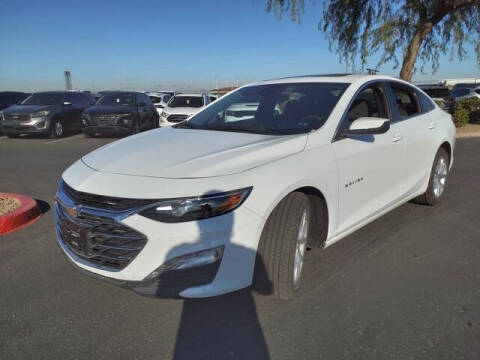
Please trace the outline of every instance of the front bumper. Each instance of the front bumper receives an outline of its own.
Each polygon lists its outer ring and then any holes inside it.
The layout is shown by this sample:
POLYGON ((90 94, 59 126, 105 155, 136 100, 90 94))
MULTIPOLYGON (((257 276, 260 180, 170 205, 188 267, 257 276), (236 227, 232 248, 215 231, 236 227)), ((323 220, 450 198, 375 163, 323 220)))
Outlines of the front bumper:
MULTIPOLYGON (((259 235, 263 226, 263 219, 246 208, 242 205, 234 211, 217 217, 202 220, 179 223, 161 223, 134 213, 119 220, 123 224, 145 235, 147 239, 145 246, 125 268, 114 270, 95 265, 77 256, 63 242, 61 235, 57 230, 58 243, 66 255, 78 268, 92 276, 148 296, 167 297, 205 297, 219 295, 246 287, 251 284, 259 235), (223 247, 223 257, 216 263, 189 269, 169 271, 151 279, 150 274, 167 262, 181 256, 218 247, 223 247)), ((113 176, 81 167, 82 171, 101 178, 113 176)))
POLYGON ((0 127, 2 131, 6 134, 49 134, 49 126, 50 122, 48 118, 35 118, 30 121, 26 122, 22 122, 8 121, 5 120, 1 122, 0 127))
POLYGON ((83 126, 81 130, 85 133, 93 133, 112 134, 130 134, 132 133, 132 129, 128 127, 112 125, 108 125, 110 126, 83 126))

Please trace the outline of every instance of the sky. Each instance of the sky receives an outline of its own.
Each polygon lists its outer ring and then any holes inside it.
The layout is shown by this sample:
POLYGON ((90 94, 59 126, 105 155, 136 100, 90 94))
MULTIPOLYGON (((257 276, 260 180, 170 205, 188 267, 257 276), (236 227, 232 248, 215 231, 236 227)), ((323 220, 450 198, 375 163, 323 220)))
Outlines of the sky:
MULTIPOLYGON (((138 1, 82 0, 78 1, 58 0, 33 0, 12 1, 0 0, 0 90, 36 91, 64 89, 63 70, 71 70, 73 87, 77 89, 96 91, 108 89, 147 90, 203 90, 235 84, 242 84, 271 78, 304 74, 334 73, 347 71, 345 64, 340 62, 337 55, 329 52, 328 40, 317 28, 321 13, 321 0, 314 6, 309 4, 300 25, 286 17, 280 20, 265 11, 265 0, 175 0, 138 1)), ((450 62, 447 56, 441 59, 439 70, 433 76, 431 72, 414 74, 413 81, 429 81, 443 78, 480 76, 480 72, 472 49, 467 46, 468 58, 462 62, 455 60, 450 62)), ((380 73, 398 76, 399 69, 393 69, 393 63, 379 67, 380 73)), ((371 59, 371 65, 376 66, 378 58, 375 54, 371 59)))

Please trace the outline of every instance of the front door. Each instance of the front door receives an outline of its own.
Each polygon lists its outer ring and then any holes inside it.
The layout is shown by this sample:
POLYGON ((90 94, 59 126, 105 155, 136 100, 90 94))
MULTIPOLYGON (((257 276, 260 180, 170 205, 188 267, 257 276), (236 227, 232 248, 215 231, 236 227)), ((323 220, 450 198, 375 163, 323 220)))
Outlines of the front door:
MULTIPOLYGON (((360 135, 336 138, 333 144, 337 159, 339 186, 338 200, 339 204, 339 214, 336 229, 337 234, 345 231, 367 219, 391 205, 400 199, 403 191, 401 182, 404 174, 405 150, 402 142, 403 136, 400 126, 392 122, 390 128, 386 133, 371 135, 360 135)), ((377 117, 391 119, 391 113, 387 97, 387 90, 383 83, 377 82, 366 86, 358 93, 348 109, 340 129, 347 127, 352 121, 361 117, 377 117)))

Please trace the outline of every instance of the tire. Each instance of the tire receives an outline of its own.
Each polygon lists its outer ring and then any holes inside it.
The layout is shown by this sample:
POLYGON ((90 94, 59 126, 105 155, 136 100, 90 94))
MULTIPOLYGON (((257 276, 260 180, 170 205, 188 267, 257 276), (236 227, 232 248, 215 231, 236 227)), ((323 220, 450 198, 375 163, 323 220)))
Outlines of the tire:
POLYGON ((437 153, 434 160, 430 174, 428 187, 426 192, 414 199, 414 202, 425 205, 431 206, 435 205, 441 201, 444 191, 449 170, 449 155, 444 148, 440 148, 437 153), (441 182, 439 187, 438 182, 441 182))
POLYGON ((267 220, 262 233, 257 253, 253 282, 253 287, 261 293, 271 295, 277 298, 286 300, 291 299, 300 284, 302 268, 307 245, 309 222, 311 212, 308 196, 299 192, 293 192, 283 199, 277 206, 267 220), (302 256, 302 263, 296 262, 300 266, 295 267, 295 258, 297 253, 302 256), (293 275, 296 268, 298 275, 293 275), (303 240, 297 241, 301 238, 304 233, 303 240))
POLYGON ((132 132, 133 136, 135 134, 137 134, 141 132, 139 121, 139 120, 136 120, 133 127, 132 132))
POLYGON ((63 125, 60 120, 56 119, 55 118, 52 122, 50 129, 50 137, 53 138, 61 138, 64 134, 64 130, 63 125))

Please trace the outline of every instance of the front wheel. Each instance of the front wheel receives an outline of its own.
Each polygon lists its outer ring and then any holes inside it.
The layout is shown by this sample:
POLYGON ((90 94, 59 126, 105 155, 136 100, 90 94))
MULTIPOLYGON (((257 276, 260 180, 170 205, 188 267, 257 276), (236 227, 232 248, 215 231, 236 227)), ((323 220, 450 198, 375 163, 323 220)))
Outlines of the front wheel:
POLYGON ((133 126, 132 132, 133 136, 135 134, 137 134, 141 132, 139 121, 138 119, 137 122, 136 120, 133 126))
POLYGON ((64 131, 63 126, 60 120, 56 119, 52 122, 50 133, 50 137, 53 138, 60 138, 64 135, 64 131))
POLYGON ((299 192, 293 192, 280 202, 269 217, 263 229, 257 253, 253 283, 254 288, 263 294, 272 294, 276 297, 285 300, 293 297, 295 291, 299 288, 307 245, 308 234, 311 214, 307 195, 299 192))
POLYGON ((449 156, 446 150, 442 148, 440 148, 437 153, 434 160, 430 175, 428 187, 426 192, 420 196, 414 199, 415 202, 426 205, 432 206, 436 204, 441 201, 445 188, 448 174, 449 170, 449 156))

